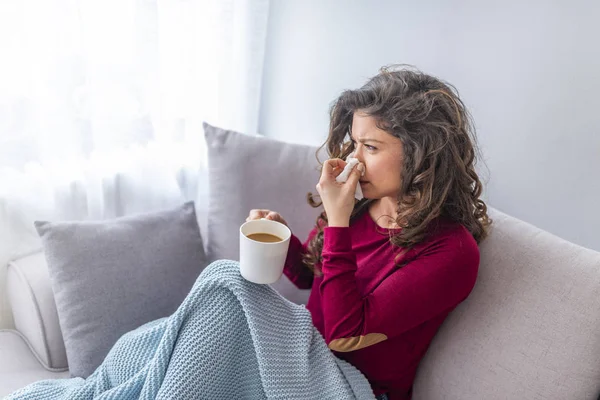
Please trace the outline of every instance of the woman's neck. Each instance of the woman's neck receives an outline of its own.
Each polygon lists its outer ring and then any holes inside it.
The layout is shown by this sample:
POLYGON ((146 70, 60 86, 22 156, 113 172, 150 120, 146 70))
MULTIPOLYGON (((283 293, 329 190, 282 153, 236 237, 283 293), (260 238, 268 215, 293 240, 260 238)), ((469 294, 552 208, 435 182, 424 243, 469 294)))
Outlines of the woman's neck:
POLYGON ((390 198, 386 197, 374 201, 369 208, 369 212, 374 221, 382 228, 391 229, 399 228, 396 222, 397 212, 396 213, 397 204, 397 200, 390 198))

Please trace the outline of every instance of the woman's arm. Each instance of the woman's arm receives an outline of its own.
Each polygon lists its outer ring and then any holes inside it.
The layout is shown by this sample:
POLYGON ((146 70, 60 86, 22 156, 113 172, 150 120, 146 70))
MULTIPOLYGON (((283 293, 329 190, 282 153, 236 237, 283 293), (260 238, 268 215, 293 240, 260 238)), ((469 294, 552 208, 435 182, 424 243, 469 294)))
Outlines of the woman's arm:
POLYGON ((284 269, 284 273, 297 288, 302 289, 310 289, 312 286, 314 275, 310 269, 302 262, 302 257, 307 251, 307 247, 310 241, 318 231, 315 227, 310 233, 307 240, 304 244, 294 235, 291 236, 290 243, 284 269))
POLYGON ((479 262, 479 252, 476 242, 466 229, 453 230, 449 233, 433 240, 425 246, 415 259, 391 274, 371 293, 363 297, 358 289, 355 276, 357 268, 355 255, 352 250, 349 228, 325 228, 322 271, 323 279, 320 288, 325 325, 325 339, 331 349, 338 351, 354 351, 397 336, 454 307, 466 298, 473 288, 476 279, 479 262))

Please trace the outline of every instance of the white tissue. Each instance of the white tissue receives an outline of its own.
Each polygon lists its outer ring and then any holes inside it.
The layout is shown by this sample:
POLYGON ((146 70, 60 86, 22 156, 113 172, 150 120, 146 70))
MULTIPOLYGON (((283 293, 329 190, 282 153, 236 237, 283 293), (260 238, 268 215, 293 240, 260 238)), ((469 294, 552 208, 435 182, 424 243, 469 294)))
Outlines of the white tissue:
MULTIPOLYGON (((358 159, 353 157, 355 153, 351 153, 345 160, 347 163, 343 171, 336 177, 336 181, 341 183, 346 182, 351 172, 355 165, 359 163, 358 159)), ((356 187, 355 196, 356 199, 359 200, 363 199, 363 195, 359 182, 356 187)))

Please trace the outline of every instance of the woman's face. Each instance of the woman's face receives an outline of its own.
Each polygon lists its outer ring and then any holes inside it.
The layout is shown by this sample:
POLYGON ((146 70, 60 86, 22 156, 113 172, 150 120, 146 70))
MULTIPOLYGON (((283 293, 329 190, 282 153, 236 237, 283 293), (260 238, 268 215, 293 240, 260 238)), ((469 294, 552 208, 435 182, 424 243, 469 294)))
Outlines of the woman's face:
POLYGON ((355 150, 354 156, 366 166, 365 175, 359 180, 364 198, 373 199, 380 199, 386 197, 397 198, 401 188, 401 175, 403 159, 403 150, 402 141, 377 127, 376 119, 356 110, 353 117, 351 132, 355 150))

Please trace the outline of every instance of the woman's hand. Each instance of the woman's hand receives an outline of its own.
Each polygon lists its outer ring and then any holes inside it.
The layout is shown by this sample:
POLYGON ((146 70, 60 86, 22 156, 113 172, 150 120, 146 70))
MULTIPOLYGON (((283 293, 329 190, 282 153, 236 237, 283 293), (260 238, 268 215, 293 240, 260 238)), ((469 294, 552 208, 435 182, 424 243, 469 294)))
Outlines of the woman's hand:
POLYGON ((265 209, 252 209, 249 214, 249 215, 246 219, 246 221, 254 220, 264 218, 271 220, 276 221, 288 226, 287 222, 284 219, 280 214, 274 211, 269 210, 265 209))
POLYGON ((351 172, 346 182, 342 183, 336 181, 336 177, 342 172, 347 163, 343 160, 339 159, 328 159, 323 165, 321 176, 316 188, 321 198, 328 220, 328 226, 333 227, 348 227, 350 218, 355 202, 355 195, 356 187, 364 169, 364 165, 360 163, 355 166, 351 172))

